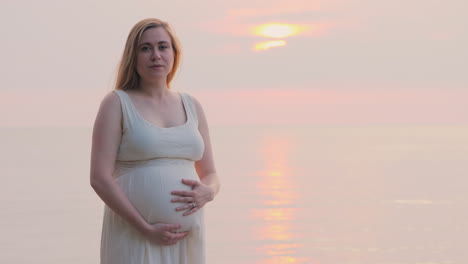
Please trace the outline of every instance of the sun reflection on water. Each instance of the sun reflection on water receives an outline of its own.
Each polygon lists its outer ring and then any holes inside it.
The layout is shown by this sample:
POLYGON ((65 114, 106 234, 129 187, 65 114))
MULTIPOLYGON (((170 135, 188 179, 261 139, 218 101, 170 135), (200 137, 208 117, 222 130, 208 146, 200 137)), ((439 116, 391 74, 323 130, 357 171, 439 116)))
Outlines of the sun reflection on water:
POLYGON ((260 151, 264 161, 264 168, 257 173, 256 191, 260 198, 258 208, 251 211, 250 216, 260 222, 260 226, 255 228, 254 232, 255 238, 261 244, 255 251, 263 258, 256 263, 259 264, 306 263, 309 258, 302 258, 298 256, 298 250, 304 246, 297 240, 301 237, 293 228, 293 223, 297 218, 298 208, 294 207, 300 197, 293 180, 294 172, 291 167, 288 160, 293 144, 291 139, 280 137, 266 138, 260 151))
MULTIPOLYGON (((257 264, 302 264, 309 263, 310 259, 308 258, 298 258, 290 257, 278 256, 280 257, 275 257, 270 259, 259 261, 261 262, 257 262, 257 264)), ((318 262, 314 262, 317 264, 318 264, 318 262)))

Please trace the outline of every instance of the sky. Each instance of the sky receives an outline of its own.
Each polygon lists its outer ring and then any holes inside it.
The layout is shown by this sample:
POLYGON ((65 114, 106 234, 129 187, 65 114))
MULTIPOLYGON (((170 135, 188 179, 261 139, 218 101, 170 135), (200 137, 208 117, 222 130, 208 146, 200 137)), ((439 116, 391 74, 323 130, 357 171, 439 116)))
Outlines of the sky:
POLYGON ((369 124, 439 124, 466 125, 468 121, 468 48, 467 17, 464 13, 468 4, 461 0, 438 1, 432 0, 393 1, 347 0, 311 1, 294 0, 288 1, 180 1, 52 1, 19 1, 7 0, 1 2, 0 15, 2 85, 0 87, 0 111, 7 114, 0 116, 0 127, 91 127, 100 102, 105 94, 112 90, 116 69, 130 28, 141 19, 155 17, 168 21, 172 25, 182 42, 183 54, 182 65, 173 85, 174 89, 190 93, 202 102, 211 125, 260 125, 369 124), (254 28, 275 23, 287 24, 296 30, 292 35, 280 37, 264 36, 254 28), (268 41, 281 41, 282 46, 260 50, 255 46, 268 41))

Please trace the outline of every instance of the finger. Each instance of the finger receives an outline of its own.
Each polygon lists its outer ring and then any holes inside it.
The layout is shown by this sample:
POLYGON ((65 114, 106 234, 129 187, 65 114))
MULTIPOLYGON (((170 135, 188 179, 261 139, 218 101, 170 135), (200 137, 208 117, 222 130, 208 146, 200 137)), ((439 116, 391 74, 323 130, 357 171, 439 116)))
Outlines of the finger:
POLYGON ((184 213, 183 216, 186 216, 191 214, 195 212, 200 208, 197 207, 193 207, 192 209, 184 213))
POLYGON ((179 235, 172 239, 167 242, 164 243, 167 245, 174 245, 180 240, 186 237, 189 233, 189 231, 185 231, 187 232, 182 232, 178 233, 179 235))
POLYGON ((167 245, 169 246, 177 244, 178 241, 169 241, 169 242, 164 245, 167 245))
POLYGON ((185 232, 181 232, 177 233, 177 239, 181 239, 185 237, 189 234, 189 231, 183 231, 185 232))
POLYGON ((199 184, 199 182, 195 180, 187 179, 182 179, 182 183, 186 185, 194 187, 199 184))
POLYGON ((172 232, 176 231, 182 227, 180 224, 165 224, 163 228, 163 230, 171 232, 172 230, 172 232))
POLYGON ((185 237, 188 233, 188 231, 184 231, 186 232, 172 233, 167 233, 166 236, 168 239, 168 241, 177 241, 185 237))
POLYGON ((188 185, 193 186, 198 184, 199 182, 197 180, 187 179, 182 179, 182 183, 188 185))
POLYGON ((185 196, 193 196, 194 194, 194 192, 192 191, 186 191, 179 190, 175 191, 172 191, 171 193, 172 195, 185 196))
POLYGON ((193 197, 179 197, 171 199, 171 202, 184 203, 188 203, 193 201, 193 197))
POLYGON ((176 211, 186 210, 191 209, 195 206, 192 205, 192 203, 187 203, 189 204, 186 204, 177 208, 176 207, 176 211))

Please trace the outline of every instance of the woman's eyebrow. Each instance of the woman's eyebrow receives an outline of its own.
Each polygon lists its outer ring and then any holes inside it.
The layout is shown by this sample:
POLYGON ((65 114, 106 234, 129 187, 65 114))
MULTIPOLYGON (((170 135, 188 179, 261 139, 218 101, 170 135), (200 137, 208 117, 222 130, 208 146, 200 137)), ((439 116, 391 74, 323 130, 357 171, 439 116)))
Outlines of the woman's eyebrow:
MULTIPOLYGON (((144 42, 146 43, 142 43, 138 46, 151 45, 149 46, 153 45, 149 42, 144 42)), ((161 44, 169 44, 169 42, 167 41, 160 41, 159 40, 158 45, 161 44)))

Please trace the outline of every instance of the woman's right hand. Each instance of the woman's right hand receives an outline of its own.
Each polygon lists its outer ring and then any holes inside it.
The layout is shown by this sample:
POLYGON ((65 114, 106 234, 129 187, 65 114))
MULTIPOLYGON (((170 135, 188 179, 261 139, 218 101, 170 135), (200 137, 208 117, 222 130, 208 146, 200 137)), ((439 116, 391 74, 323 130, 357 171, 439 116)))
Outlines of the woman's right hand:
POLYGON ((180 240, 184 238, 188 235, 189 231, 181 232, 177 232, 182 226, 178 224, 172 224, 157 223, 153 224, 149 224, 145 229, 144 234, 151 242, 163 245, 174 245, 180 240))

